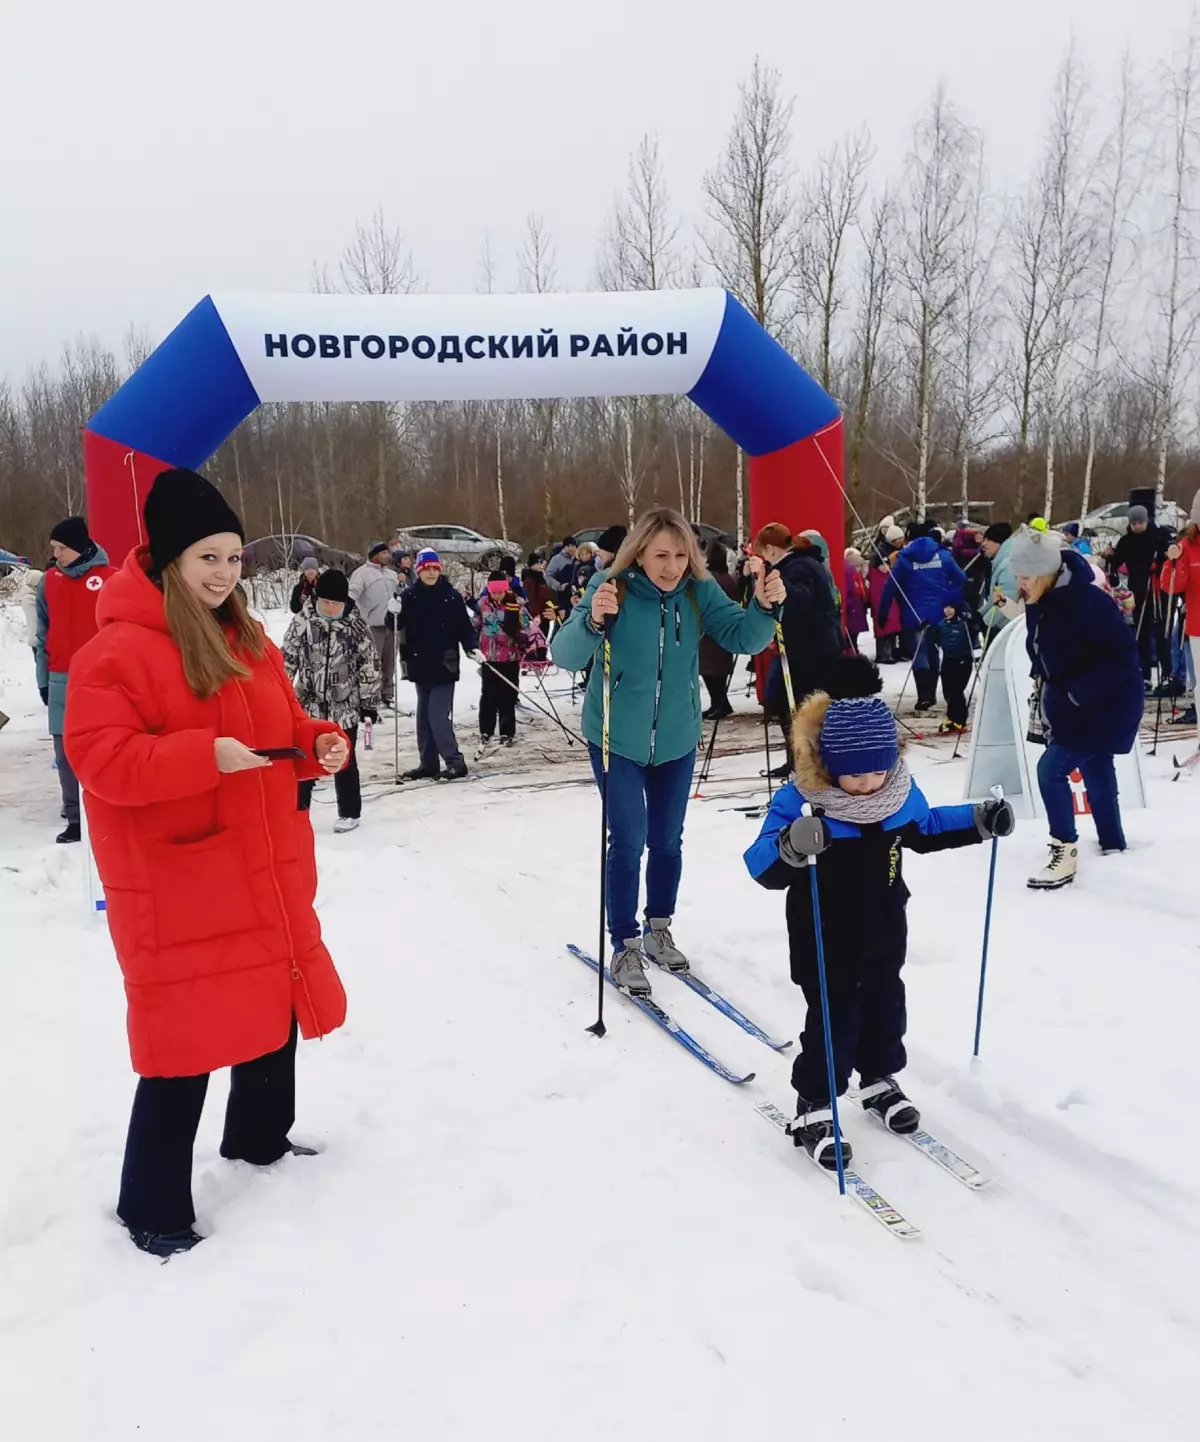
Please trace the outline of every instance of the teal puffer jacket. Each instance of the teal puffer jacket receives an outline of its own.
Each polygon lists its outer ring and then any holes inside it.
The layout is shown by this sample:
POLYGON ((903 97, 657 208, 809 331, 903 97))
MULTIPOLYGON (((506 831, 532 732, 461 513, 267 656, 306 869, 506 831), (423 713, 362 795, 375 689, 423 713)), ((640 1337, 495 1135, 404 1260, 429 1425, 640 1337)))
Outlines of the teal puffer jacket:
MULTIPOLYGON (((662 593, 636 565, 622 572, 623 596, 620 612, 611 624, 610 750, 640 765, 667 763, 695 749, 702 735, 698 656, 701 635, 707 635, 732 654, 755 654, 767 648, 774 636, 774 619, 753 600, 746 611, 724 593, 714 580, 686 579, 670 593, 662 593)), ((600 651, 603 637, 589 625, 592 594, 609 577, 602 571, 593 578, 571 617, 551 642, 553 660, 566 670, 581 670, 595 656, 583 710, 583 731, 589 741, 602 745, 603 679, 600 651)))

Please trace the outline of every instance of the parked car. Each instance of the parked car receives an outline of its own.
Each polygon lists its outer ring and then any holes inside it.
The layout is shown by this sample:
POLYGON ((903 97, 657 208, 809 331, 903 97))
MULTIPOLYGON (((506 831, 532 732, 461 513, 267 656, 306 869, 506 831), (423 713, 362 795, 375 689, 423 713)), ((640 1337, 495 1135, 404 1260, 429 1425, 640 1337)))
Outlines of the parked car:
POLYGON ((443 559, 457 561, 464 565, 480 569, 494 569, 505 554, 519 559, 524 554, 521 547, 516 543, 486 536, 470 528, 453 524, 426 524, 413 526, 399 526, 394 534, 393 549, 402 544, 414 553, 423 548, 434 548, 443 559))
POLYGON ((0 547, 0 578, 7 576, 14 568, 26 568, 29 564, 27 559, 0 547))
POLYGON ((253 540, 243 547, 243 567, 248 575, 265 570, 298 569, 302 560, 313 556, 325 567, 334 567, 349 573, 364 562, 365 557, 357 553, 333 547, 310 535, 285 535, 275 534, 253 540))
MULTIPOLYGON (((737 543, 735 537, 707 523, 694 523, 694 528, 698 533, 702 550, 706 550, 713 540, 718 540, 730 551, 737 552, 737 543)), ((577 530, 572 533, 580 543, 590 542, 594 544, 607 527, 590 527, 577 530)))
MULTIPOLYGON (((1084 534, 1095 538, 1101 547, 1112 546, 1128 529, 1128 514, 1131 503, 1127 500, 1105 505, 1089 513, 1083 520, 1084 534)), ((1157 523, 1177 533, 1188 524, 1188 513, 1174 502, 1164 501, 1157 509, 1157 523)))

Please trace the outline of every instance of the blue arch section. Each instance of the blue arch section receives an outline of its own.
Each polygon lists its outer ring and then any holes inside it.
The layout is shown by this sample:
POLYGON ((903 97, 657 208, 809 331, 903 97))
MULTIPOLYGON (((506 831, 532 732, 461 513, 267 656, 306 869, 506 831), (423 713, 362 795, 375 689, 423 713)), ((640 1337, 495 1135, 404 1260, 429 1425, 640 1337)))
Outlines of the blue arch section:
POLYGON ((171 464, 191 468, 199 467, 260 402, 210 297, 199 302, 89 422, 91 431, 171 464))
MULTIPOLYGON (((90 431, 173 465, 198 468, 261 402, 210 297, 203 298, 89 422, 90 431)), ((839 417, 837 404, 728 292, 722 322, 709 361, 688 397, 750 456, 768 455, 816 434, 839 417)))
POLYGON ((733 296, 727 293, 724 318, 709 363, 688 397, 750 456, 765 455, 810 437, 836 420, 840 413, 835 402, 765 330, 733 296))

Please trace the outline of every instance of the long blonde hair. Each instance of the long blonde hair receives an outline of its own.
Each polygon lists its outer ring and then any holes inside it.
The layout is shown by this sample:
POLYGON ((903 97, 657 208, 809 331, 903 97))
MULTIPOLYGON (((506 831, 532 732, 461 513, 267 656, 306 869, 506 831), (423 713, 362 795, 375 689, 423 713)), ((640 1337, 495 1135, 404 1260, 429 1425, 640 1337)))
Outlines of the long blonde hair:
POLYGON ((658 534, 665 531, 678 541, 687 554, 690 574, 693 579, 704 580, 710 576, 698 539, 690 525, 678 511, 665 505, 652 508, 637 520, 619 549, 607 574, 615 579, 626 569, 640 562, 641 556, 658 534))
POLYGON ((230 680, 250 678, 250 670, 238 653, 243 653, 260 660, 265 651, 261 627, 250 615, 240 588, 236 587, 222 605, 214 610, 206 606, 183 580, 177 561, 173 561, 164 568, 161 578, 166 621, 171 634, 180 649, 185 677, 191 690, 199 699, 208 699, 230 680))

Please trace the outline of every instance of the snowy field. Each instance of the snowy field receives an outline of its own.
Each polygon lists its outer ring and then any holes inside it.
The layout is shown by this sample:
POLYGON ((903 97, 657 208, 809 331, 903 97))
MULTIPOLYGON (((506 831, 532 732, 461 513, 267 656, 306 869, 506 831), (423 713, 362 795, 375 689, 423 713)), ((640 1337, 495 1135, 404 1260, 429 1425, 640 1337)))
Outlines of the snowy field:
MULTIPOLYGON (((1024 879, 1044 858, 1045 828, 1024 824, 1001 851, 982 1063, 970 1062, 988 850, 910 858, 909 1089, 934 1129, 997 1175, 989 1192, 973 1194, 845 1107, 862 1168, 925 1233, 911 1244, 890 1238, 753 1113, 767 1097, 792 1111, 787 1062, 735 1028, 673 978, 654 977, 656 998, 726 1063, 759 1078, 739 1091, 710 1074, 612 992, 607 1039, 593 1039, 594 979, 563 944, 595 945, 598 799, 585 785, 531 786, 582 777, 584 765, 536 724, 475 782, 395 790, 390 723, 378 728, 361 830, 335 838, 330 784, 315 803, 322 925, 350 996, 346 1028, 299 1051, 299 1139, 324 1151, 261 1171, 217 1157, 225 1082, 215 1084, 197 1142, 195 1193, 203 1246, 165 1266, 135 1251, 112 1215, 131 1090, 120 977, 104 927, 83 912, 80 847, 55 847, 59 800, 31 659, 13 607, 0 608, 0 705, 13 719, 0 736, 0 945, 5 1017, 0 1067, 0 1435, 8 1442, 357 1442, 491 1438, 539 1442, 786 1437, 1187 1442, 1200 1436, 1196 1360, 1200 1339, 1200 1162, 1195 1111, 1200 1089, 1200 914, 1195 781, 1171 784, 1166 754, 1146 762, 1151 810, 1126 815, 1131 852, 1102 860, 1085 821, 1079 882, 1061 895, 1030 895, 1024 879)), ((757 827, 719 795, 757 788, 761 756, 721 758, 709 800, 690 807, 677 937, 705 977, 774 1033, 796 1036, 803 1002, 788 978, 782 896, 757 889, 740 860, 757 827)), ((933 802, 958 800, 965 767, 942 742, 906 753, 933 802)), ((474 676, 460 688, 461 739, 470 756, 474 676)), ((402 763, 415 764, 410 719, 401 716, 402 763)))

